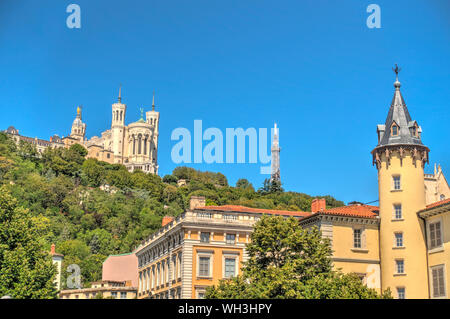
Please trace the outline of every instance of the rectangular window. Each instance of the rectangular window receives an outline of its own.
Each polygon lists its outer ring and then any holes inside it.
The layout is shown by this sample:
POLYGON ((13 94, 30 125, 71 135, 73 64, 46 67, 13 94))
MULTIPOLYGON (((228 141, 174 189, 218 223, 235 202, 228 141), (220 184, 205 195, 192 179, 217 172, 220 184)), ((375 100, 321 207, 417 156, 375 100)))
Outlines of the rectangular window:
POLYGON ((234 234, 226 234, 226 244, 234 245, 236 241, 236 235, 234 234))
POLYGON ((395 246, 398 247, 403 247, 403 234, 401 233, 395 233, 395 246))
POLYGON ((160 284, 160 264, 157 265, 157 269, 156 273, 157 271, 156 278, 157 278, 156 283, 157 288, 160 284))
POLYGON ((172 269, 171 274, 172 280, 175 280, 177 275, 177 266, 178 268, 177 260, 177 256, 173 256, 172 259, 172 269))
POLYGON ((234 277, 236 274, 236 258, 225 258, 225 278, 227 278, 234 277))
POLYGON ((393 176, 393 182, 394 190, 400 190, 401 188, 400 177, 398 174, 397 176, 393 176))
POLYGON ((436 248, 441 246, 442 244, 441 224, 440 221, 438 222, 431 223, 429 224, 430 236, 430 249, 436 248))
POLYGON ((127 295, 127 292, 121 292, 120 295, 120 299, 126 299, 127 295))
POLYGON ((392 134, 393 136, 397 136, 398 134, 398 127, 397 125, 393 125, 392 128, 392 134))
POLYGON ((199 276, 204 277, 210 277, 210 257, 202 256, 200 256, 199 259, 199 276))
POLYGON ((168 258, 166 261, 166 265, 165 280, 166 284, 168 284, 169 280, 170 269, 169 267, 170 261, 168 258))
POLYGON ((444 266, 438 266, 433 268, 432 267, 432 272, 433 292, 433 296, 434 298, 445 297, 446 293, 445 289, 444 272, 444 266))
POLYGON ((205 297, 205 291, 203 290, 199 291, 197 291, 197 298, 200 299, 204 299, 205 297))
POLYGON ((403 274, 404 272, 404 260, 396 260, 396 273, 399 274, 403 274))
POLYGON ((361 238, 362 230, 360 229, 354 229, 353 237, 354 241, 354 248, 362 248, 362 243, 361 238))
POLYGON ((208 232, 201 232, 200 235, 200 241, 204 243, 209 243, 210 241, 210 233, 208 232))
POLYGON ((181 264, 182 259, 182 255, 180 252, 178 255, 178 266, 177 270, 178 272, 177 277, 180 278, 181 278, 181 272, 182 262, 181 264))
POLYGON ((398 287, 397 290, 397 295, 398 299, 405 299, 406 297, 405 292, 405 288, 403 287, 398 287))
POLYGON ((395 219, 402 219, 402 206, 401 204, 397 204, 395 205, 394 206, 394 215, 395 219))
POLYGON ((117 292, 111 292, 111 294, 112 298, 116 299, 117 297, 117 292))
POLYGON ((165 281, 165 269, 166 269, 165 265, 165 261, 162 261, 161 272, 161 285, 163 285, 165 281))
POLYGON ((155 268, 153 265, 152 270, 152 289, 155 289, 156 285, 156 281, 157 281, 155 274, 155 268))

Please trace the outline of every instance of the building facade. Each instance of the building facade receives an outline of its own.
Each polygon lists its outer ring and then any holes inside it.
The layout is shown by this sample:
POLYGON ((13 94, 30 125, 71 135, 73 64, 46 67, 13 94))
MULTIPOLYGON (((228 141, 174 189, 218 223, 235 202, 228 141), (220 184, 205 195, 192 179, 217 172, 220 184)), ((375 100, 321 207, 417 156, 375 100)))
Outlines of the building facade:
POLYGON ((139 273, 138 298, 177 299, 203 298, 207 287, 218 283, 220 279, 233 277, 239 274, 242 264, 247 258, 245 246, 249 241, 254 223, 264 214, 274 214, 288 216, 305 216, 309 213, 297 212, 264 210, 231 205, 225 206, 205 206, 205 198, 199 197, 192 197, 190 204, 190 209, 175 219, 165 219, 160 230, 142 243, 136 250, 139 273))
POLYGON ((92 287, 90 288, 64 290, 60 292, 60 299, 93 299, 101 297, 111 299, 136 299, 136 287, 132 287, 131 281, 100 281, 92 283, 92 287))
POLYGON ((103 262, 102 269, 102 281, 113 281, 126 282, 130 281, 133 287, 138 287, 138 279, 137 270, 138 266, 136 254, 132 253, 124 253, 126 254, 115 255, 111 255, 103 262))

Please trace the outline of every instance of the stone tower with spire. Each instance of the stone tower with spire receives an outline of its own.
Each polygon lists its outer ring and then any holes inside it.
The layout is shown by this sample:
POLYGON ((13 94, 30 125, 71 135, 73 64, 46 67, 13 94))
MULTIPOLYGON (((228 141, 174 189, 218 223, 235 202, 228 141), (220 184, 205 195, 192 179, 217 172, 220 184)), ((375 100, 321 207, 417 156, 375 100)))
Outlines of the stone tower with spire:
POLYGON ((273 141, 271 149, 271 181, 276 181, 280 182, 280 150, 281 150, 279 146, 279 135, 278 130, 276 122, 274 126, 273 141))
POLYGON ((86 124, 82 122, 82 110, 81 106, 77 106, 77 114, 75 119, 73 122, 71 130, 70 137, 71 137, 76 140, 80 143, 83 143, 85 138, 86 128, 86 124))
POLYGON ((146 121, 150 126, 152 133, 150 140, 149 151, 152 170, 156 175, 158 171, 157 158, 158 141, 159 133, 159 123, 160 113, 155 110, 156 106, 155 105, 155 92, 153 92, 152 107, 151 111, 146 112, 146 121))
POLYGON ((399 67, 394 68, 396 74, 395 89, 394 94, 385 123, 377 126, 378 143, 372 152, 374 164, 378 170, 380 231, 380 248, 381 286, 383 290, 390 288, 395 298, 401 294, 408 298, 428 298, 427 254, 424 227, 422 220, 415 214, 426 207, 424 176, 424 166, 428 161, 429 149, 422 143, 421 138, 422 128, 411 117, 400 90, 401 85, 398 79, 399 67))
POLYGON ((114 162, 122 164, 124 163, 124 143, 126 131, 125 128, 125 119, 127 106, 122 103, 121 90, 121 85, 119 91, 118 101, 112 105, 112 112, 111 133, 112 141, 110 148, 114 155, 114 162))

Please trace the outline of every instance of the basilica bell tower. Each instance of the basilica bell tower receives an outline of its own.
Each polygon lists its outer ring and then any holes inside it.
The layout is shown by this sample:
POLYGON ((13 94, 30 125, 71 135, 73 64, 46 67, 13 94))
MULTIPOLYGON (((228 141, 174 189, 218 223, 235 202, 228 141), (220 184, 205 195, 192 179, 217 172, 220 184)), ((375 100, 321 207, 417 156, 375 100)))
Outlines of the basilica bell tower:
POLYGON ((120 86, 119 92, 118 101, 112 105, 112 120, 111 129, 112 147, 111 151, 113 151, 114 155, 114 162, 117 163, 123 164, 124 152, 124 145, 123 145, 125 138, 125 120, 126 110, 127 106, 121 102, 121 88, 120 86))

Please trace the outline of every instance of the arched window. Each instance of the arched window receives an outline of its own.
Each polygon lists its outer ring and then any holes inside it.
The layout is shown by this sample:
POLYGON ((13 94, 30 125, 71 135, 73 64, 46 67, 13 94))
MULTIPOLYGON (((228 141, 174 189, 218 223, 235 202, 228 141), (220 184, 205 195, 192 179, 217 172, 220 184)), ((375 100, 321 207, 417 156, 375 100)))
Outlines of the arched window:
POLYGON ((145 137, 144 142, 144 155, 147 155, 147 145, 148 137, 145 137))
POLYGON ((138 154, 141 154, 142 135, 140 133, 138 136, 138 154))

